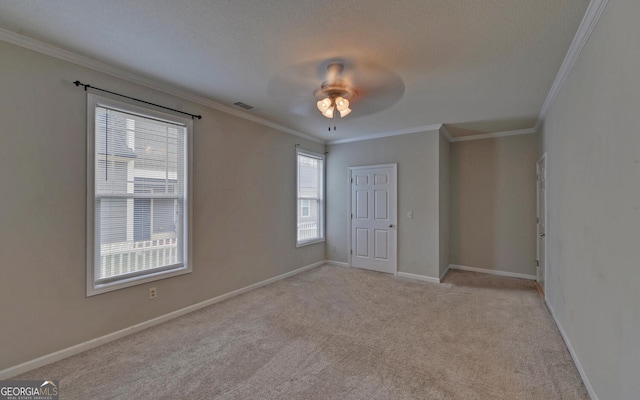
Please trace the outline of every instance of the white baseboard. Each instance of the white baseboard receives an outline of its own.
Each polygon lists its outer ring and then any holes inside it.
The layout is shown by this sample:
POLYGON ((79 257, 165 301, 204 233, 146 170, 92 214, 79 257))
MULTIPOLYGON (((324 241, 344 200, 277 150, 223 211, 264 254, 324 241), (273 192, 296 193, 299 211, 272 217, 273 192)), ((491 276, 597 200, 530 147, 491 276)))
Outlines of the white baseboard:
POLYGON ((461 270, 489 274, 501 276, 518 278, 523 279, 532 280, 536 280, 536 276, 527 274, 517 273, 504 271, 494 270, 472 267, 453 264, 450 264, 448 269, 457 270, 461 270))
POLYGON ((440 276, 439 279, 440 282, 442 282, 447 274, 449 273, 451 266, 452 265, 448 265, 447 267, 440 276))
POLYGON ((276 276, 250 285, 201 302, 169 313, 111 333, 40 357, 0 371, 0 380, 6 380, 29 371, 75 355, 88 350, 132 334, 195 311, 244 293, 292 276, 330 262, 323 260, 276 276))
POLYGON ((440 283, 440 279, 432 277, 421 275, 403 272, 397 272, 396 275, 400 277, 418 280, 434 283, 440 283))
POLYGON ((555 313, 553 308, 546 297, 545 302, 565 343, 574 362, 582 378, 584 384, 592 400, 599 400, 580 362, 566 334, 555 313))
POLYGON ((326 260, 325 263, 327 264, 339 266, 344 267, 350 267, 349 263, 336 261, 330 260, 326 260))

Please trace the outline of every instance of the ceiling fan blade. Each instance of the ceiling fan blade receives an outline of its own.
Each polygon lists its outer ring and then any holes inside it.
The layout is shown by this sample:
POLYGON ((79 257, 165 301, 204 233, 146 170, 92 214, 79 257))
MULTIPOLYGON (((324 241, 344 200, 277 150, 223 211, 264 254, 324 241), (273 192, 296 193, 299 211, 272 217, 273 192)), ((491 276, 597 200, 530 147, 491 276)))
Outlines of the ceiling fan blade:
POLYGON ((349 81, 357 91, 357 95, 351 100, 353 112, 353 117, 363 116, 373 114, 393 106, 397 102, 403 97, 405 89, 404 83, 400 76, 392 71, 373 64, 360 63, 354 65, 352 71, 347 71, 349 81))
POLYGON ((287 69, 274 77, 268 82, 267 89, 267 94, 272 97, 299 96, 310 96, 313 100, 313 92, 318 86, 318 79, 309 75, 306 71, 287 69))
POLYGON ((267 88, 267 94, 277 106, 285 109, 294 114, 304 116, 316 116, 316 114, 323 118, 318 112, 314 93, 326 79, 327 69, 327 64, 320 68, 318 61, 310 61, 292 66, 280 70, 268 83, 267 88))

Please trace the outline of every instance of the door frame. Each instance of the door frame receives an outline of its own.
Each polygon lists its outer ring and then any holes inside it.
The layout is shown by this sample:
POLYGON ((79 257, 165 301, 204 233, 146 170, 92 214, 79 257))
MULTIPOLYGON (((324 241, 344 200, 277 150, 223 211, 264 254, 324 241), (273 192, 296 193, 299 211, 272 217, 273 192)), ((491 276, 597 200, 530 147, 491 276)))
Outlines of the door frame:
POLYGON ((397 236, 398 228, 398 203, 397 201, 398 193, 397 189, 398 185, 397 163, 390 163, 388 164, 367 165, 353 166, 348 167, 348 172, 347 183, 348 187, 347 220, 348 255, 348 266, 352 268, 352 220, 351 216, 352 210, 352 198, 351 175, 353 170, 377 168, 391 168, 395 184, 394 191, 396 199, 395 203, 396 207, 395 213, 396 219, 395 224, 395 248, 396 246, 394 257, 394 270, 393 275, 397 275, 398 271, 398 234, 397 236))
MULTIPOLYGON (((547 193, 548 159, 547 154, 545 151, 540 158, 536 162, 536 217, 539 218, 540 212, 540 190, 538 182, 540 178, 540 164, 543 160, 545 165, 544 174, 545 191, 544 196, 545 211, 543 216, 545 229, 545 249, 543 259, 540 256, 540 226, 538 220, 536 224, 536 257, 539 262, 542 263, 544 280, 542 289, 546 298, 546 286, 548 274, 547 257, 548 248, 547 241, 549 228, 548 227, 548 210, 547 193)), ((536 279, 539 285, 539 273, 537 270, 536 279)))

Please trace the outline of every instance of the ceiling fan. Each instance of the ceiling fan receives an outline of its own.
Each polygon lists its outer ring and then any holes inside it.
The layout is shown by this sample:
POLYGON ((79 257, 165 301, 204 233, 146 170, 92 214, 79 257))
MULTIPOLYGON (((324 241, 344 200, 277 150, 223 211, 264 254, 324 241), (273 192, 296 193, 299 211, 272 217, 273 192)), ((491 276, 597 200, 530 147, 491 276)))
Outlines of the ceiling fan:
POLYGON ((355 89, 345 80, 341 79, 340 75, 344 69, 344 65, 340 63, 332 63, 327 66, 327 80, 322 83, 319 89, 316 90, 314 94, 318 100, 316 104, 319 111, 327 118, 334 118, 336 109, 342 119, 353 111, 349 108, 350 102, 354 100, 357 93, 355 89))
POLYGON ((392 106, 403 96, 405 88, 403 81, 396 73, 375 64, 342 58, 333 58, 319 61, 310 61, 285 68, 269 81, 267 93, 278 105, 297 115, 313 118, 321 115, 327 118, 344 117, 349 115, 353 118, 374 114, 392 106))

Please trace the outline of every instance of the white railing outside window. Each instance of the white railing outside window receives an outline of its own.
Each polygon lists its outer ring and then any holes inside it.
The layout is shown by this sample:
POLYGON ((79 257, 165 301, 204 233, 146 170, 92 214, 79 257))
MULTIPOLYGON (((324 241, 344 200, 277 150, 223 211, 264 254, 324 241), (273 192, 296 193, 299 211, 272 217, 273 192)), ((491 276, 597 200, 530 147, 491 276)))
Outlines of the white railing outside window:
POLYGON ((298 224, 297 231, 297 239, 299 242, 311 239, 318 238, 318 226, 316 222, 310 222, 306 223, 298 224))
POLYGON ((159 265, 172 265, 178 263, 177 243, 176 238, 165 239, 133 242, 125 242, 102 244, 100 255, 101 259, 100 266, 100 276, 105 276, 112 277, 125 274, 133 273, 155 268, 159 265))

